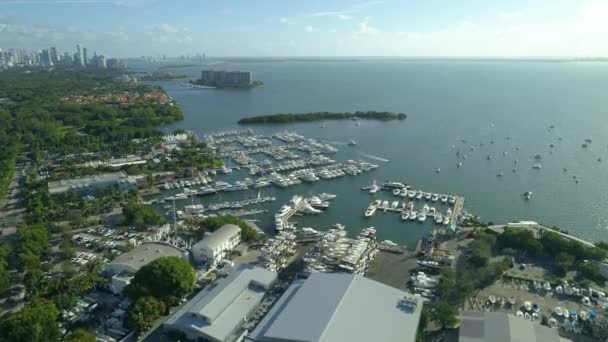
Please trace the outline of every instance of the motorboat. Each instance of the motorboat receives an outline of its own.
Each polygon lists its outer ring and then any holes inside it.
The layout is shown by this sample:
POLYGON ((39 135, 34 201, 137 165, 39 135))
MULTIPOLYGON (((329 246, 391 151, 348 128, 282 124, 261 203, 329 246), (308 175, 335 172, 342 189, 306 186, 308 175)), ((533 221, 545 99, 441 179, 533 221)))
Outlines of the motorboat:
POLYGON ((354 140, 350 140, 348 143, 349 146, 354 146, 358 144, 354 141, 354 140))
POLYGON ((391 209, 396 209, 398 207, 399 203, 398 201, 393 201, 391 204, 391 209))
POLYGON ((422 199, 423 195, 423 192, 422 191, 418 191, 416 194, 415 198, 419 200, 422 199))
POLYGON ((440 266, 441 265, 437 262, 432 260, 418 260, 417 263, 419 266, 431 268, 439 268, 440 266))
POLYGON ((414 198, 416 196, 416 192, 414 191, 408 191, 408 198, 414 198))
POLYGON ((411 214, 410 215, 409 219, 412 221, 416 220, 416 219, 419 214, 417 212, 413 211, 409 213, 411 214))
POLYGON ((446 195, 442 195, 441 198, 441 203, 445 203, 444 204, 448 202, 448 196, 446 195))
POLYGON ((456 201, 456 197, 452 195, 450 196, 449 197, 449 204, 453 205, 453 203, 454 205, 456 201))
POLYGON ((563 313, 562 308, 558 306, 559 307, 555 307, 554 312, 558 317, 562 316, 563 313))
POLYGON ((409 219, 410 217, 410 212, 408 211, 406 211, 401 214, 401 219, 405 221, 409 219))
POLYGON ((366 216, 364 217, 369 217, 373 216, 376 210, 376 207, 374 206, 372 206, 370 207, 366 210, 364 215, 366 216))
POLYGON ((426 193, 425 196, 425 200, 431 200, 432 196, 432 194, 430 193, 426 193))
POLYGON ((426 221, 427 216, 425 212, 420 212, 422 213, 418 214, 418 221, 421 222, 421 223, 426 221))
POLYGON ((405 189, 402 189, 399 195, 400 197, 404 198, 408 195, 408 191, 404 188, 405 189))
POLYGON ((395 196, 399 196, 401 192, 401 191, 402 190, 397 188, 393 190, 393 195, 395 196))
POLYGON ((537 163, 532 166, 533 169, 537 169, 538 170, 542 168, 541 164, 537 163))
POLYGON ((431 199, 432 202, 436 202, 439 198, 438 194, 432 194, 431 199))
POLYGON ((443 222, 443 216, 440 214, 439 214, 435 216, 435 222, 438 224, 442 224, 443 222))

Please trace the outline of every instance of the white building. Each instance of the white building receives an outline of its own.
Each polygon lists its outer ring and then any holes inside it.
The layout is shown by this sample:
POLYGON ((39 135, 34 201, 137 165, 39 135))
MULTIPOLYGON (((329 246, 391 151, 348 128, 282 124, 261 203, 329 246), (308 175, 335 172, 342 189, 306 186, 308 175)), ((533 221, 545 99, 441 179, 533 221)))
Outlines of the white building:
POLYGON ((187 260, 188 256, 188 252, 182 249, 167 244, 155 242, 157 243, 145 243, 129 251, 118 256, 111 262, 105 265, 104 273, 111 278, 111 290, 115 293, 121 293, 124 288, 128 285, 136 272, 145 265, 159 258, 172 256, 181 258, 187 260))
POLYGON ((230 342, 239 341, 247 331, 243 326, 246 320, 256 309, 263 299, 266 293, 276 280, 277 276, 275 272, 262 268, 250 265, 242 265, 230 271, 227 277, 219 280, 214 284, 208 286, 165 321, 164 328, 170 330, 177 330, 183 332, 189 340, 196 341, 230 342))
POLYGON ((232 224, 226 224, 207 236, 192 247, 191 251, 194 262, 198 264, 207 263, 210 267, 214 267, 227 256, 227 252, 231 251, 238 246, 241 240, 241 228, 232 224))

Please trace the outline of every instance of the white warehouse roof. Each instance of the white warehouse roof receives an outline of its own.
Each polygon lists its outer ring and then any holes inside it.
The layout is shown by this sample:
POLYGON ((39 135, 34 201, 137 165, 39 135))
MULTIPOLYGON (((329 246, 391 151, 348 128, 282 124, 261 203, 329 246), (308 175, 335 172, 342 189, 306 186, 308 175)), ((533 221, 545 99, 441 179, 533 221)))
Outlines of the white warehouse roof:
POLYGON ((397 342, 409 342, 415 340, 422 304, 417 298, 405 292, 358 275, 348 274, 313 273, 307 280, 297 281, 287 290, 247 339, 252 341, 269 342, 289 341, 308 342, 328 342, 333 341, 366 342, 370 341, 397 342), (405 297, 411 299, 415 305, 406 307, 402 302, 405 297))

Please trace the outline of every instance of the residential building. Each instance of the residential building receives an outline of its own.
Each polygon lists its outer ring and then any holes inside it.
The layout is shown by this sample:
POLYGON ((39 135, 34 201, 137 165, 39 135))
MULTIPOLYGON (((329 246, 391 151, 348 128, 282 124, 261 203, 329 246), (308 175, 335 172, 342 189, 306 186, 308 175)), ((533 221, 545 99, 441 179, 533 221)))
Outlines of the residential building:
POLYGON ((532 342, 556 342, 563 341, 559 336, 557 330, 525 319, 508 314, 499 312, 462 312, 458 340, 460 342, 480 342, 484 341, 505 342, 517 342, 521 341, 532 342))
POLYGON ((206 263, 210 267, 214 267, 218 265, 220 261, 226 258, 227 254, 235 248, 237 247, 241 240, 241 228, 232 224, 225 224, 214 232, 204 237, 204 239, 195 244, 191 249, 192 256, 195 263, 198 264, 206 263))
POLYGON ((228 86, 251 86, 253 82, 252 76, 252 72, 230 71, 223 71, 207 70, 203 70, 201 74, 201 80, 204 84, 213 85, 221 87, 228 86))
POLYGON ((246 332, 243 325, 248 317, 254 312, 276 280, 278 275, 272 271, 252 265, 242 265, 230 270, 226 278, 221 278, 217 282, 206 287, 180 309, 164 322, 164 328, 170 330, 176 330, 185 334, 188 339, 195 341, 231 342, 239 340, 246 332))
POLYGON ((312 273, 308 279, 295 281, 280 298, 253 331, 245 340, 260 342, 328 342, 338 341, 361 342, 377 341, 388 342, 411 342, 415 340, 423 302, 418 298, 406 292, 358 275, 342 273, 312 273))
POLYGON ((121 293, 124 288, 128 285, 136 272, 145 265, 161 257, 178 257, 187 260, 189 254, 186 250, 164 243, 156 242, 154 243, 144 243, 133 249, 116 257, 112 262, 106 264, 103 272, 106 277, 111 278, 111 290, 115 293, 121 293))

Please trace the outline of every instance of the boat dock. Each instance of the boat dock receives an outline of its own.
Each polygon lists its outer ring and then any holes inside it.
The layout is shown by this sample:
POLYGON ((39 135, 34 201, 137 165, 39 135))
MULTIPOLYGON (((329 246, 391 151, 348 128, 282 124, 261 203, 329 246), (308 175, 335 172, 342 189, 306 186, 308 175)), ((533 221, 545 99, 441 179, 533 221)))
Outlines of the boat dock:
MULTIPOLYGON (((464 197, 460 196, 443 194, 438 194, 412 190, 408 190, 407 186, 400 189, 395 188, 394 194, 396 198, 401 200, 386 200, 376 199, 370 203, 364 212, 364 216, 371 217, 375 215, 378 211, 399 213, 403 222, 412 221, 425 222, 427 218, 432 220, 438 225, 444 225, 454 229, 456 224, 460 219, 464 210, 464 197), (447 207, 447 211, 443 212, 441 206, 447 207)), ((368 187, 363 187, 362 190, 367 190, 372 189, 375 185, 368 187)))

